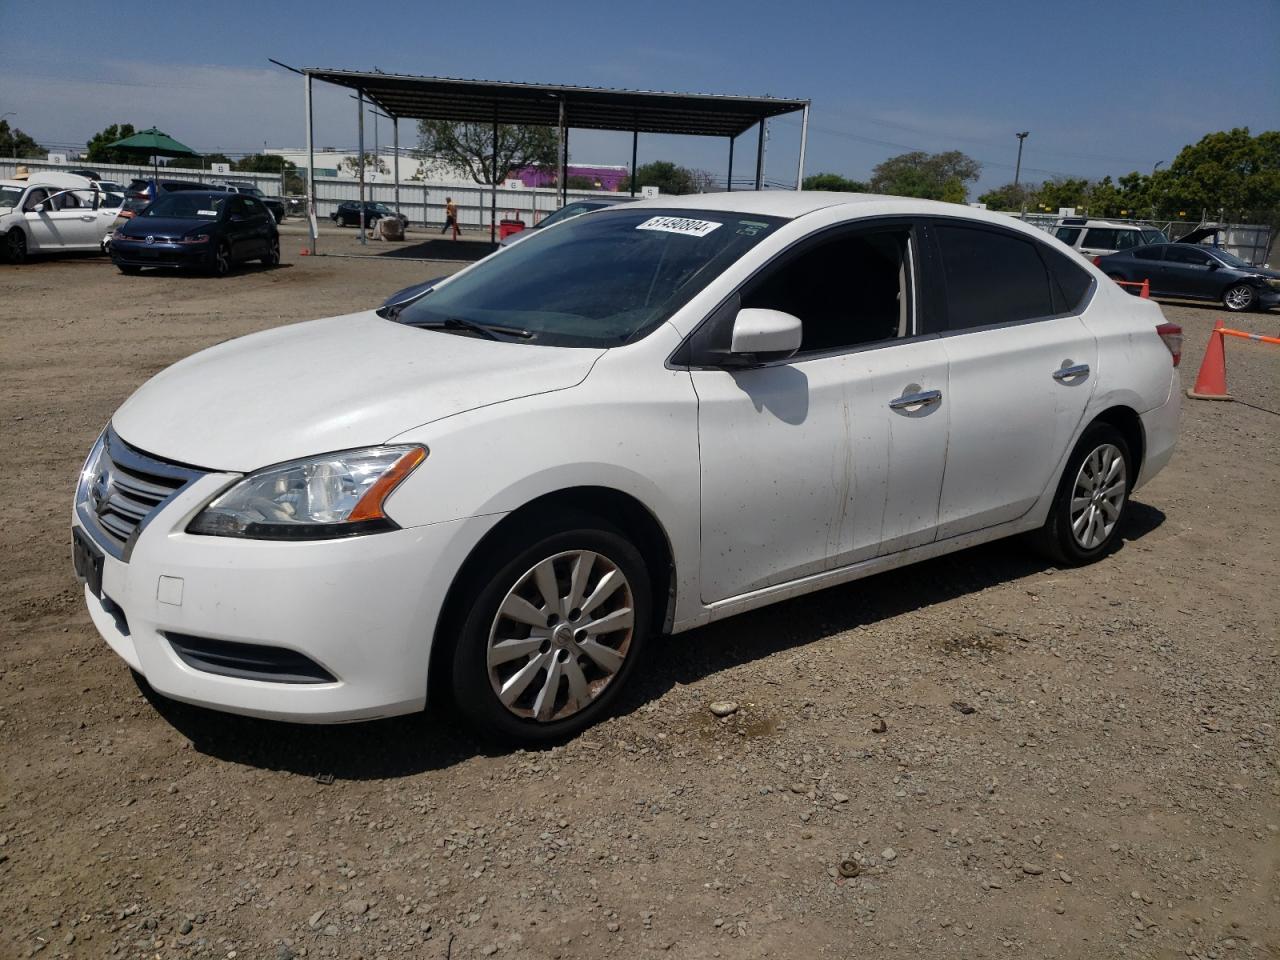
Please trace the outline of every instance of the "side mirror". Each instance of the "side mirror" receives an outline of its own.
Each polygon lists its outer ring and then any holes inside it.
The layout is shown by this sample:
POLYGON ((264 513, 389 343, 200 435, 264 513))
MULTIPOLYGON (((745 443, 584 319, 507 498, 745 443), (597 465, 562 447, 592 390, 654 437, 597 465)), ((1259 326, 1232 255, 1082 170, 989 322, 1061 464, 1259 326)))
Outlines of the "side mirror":
POLYGON ((38 203, 32 208, 33 212, 40 213, 45 211, 46 207, 45 203, 41 202, 42 203, 38 203))
POLYGON ((1221 268, 1221 264, 1215 260, 1211 259, 1208 265, 1208 269, 1211 271, 1215 271, 1221 268))
POLYGON ((796 353, 801 346, 803 333, 801 320, 795 316, 778 310, 751 308, 738 310, 734 320, 729 354, 752 363, 761 363, 785 359, 796 353))

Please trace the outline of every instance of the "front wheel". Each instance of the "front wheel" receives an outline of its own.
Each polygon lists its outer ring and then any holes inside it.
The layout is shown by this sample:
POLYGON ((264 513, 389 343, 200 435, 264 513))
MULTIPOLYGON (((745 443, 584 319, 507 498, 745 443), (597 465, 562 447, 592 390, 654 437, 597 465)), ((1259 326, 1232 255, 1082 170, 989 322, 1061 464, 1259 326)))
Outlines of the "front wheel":
POLYGON ((1250 310, 1253 306, 1256 298, 1253 288, 1247 284, 1241 283, 1228 288, 1223 295, 1223 305, 1231 312, 1244 312, 1250 310))
POLYGON ((232 264, 230 247, 225 243, 220 243, 217 247, 215 251, 212 269, 214 276, 219 277, 225 277, 230 273, 232 264))
POLYGON ((27 260, 27 242, 24 231, 14 226, 5 237, 4 247, 6 258, 10 263, 21 264, 27 260))
POLYGON ((1108 423, 1095 423, 1086 430, 1068 460, 1044 526, 1032 536, 1035 545, 1052 560, 1062 566, 1078 566, 1093 562, 1105 555, 1116 543, 1128 503, 1128 495, 1134 473, 1130 448, 1120 431, 1108 423))
POLYGON ((280 248, 278 236, 269 241, 267 254, 261 258, 261 262, 268 267, 274 267, 279 265, 280 261, 280 248))
POLYGON ((588 521, 558 532, 526 532, 528 546, 511 553, 508 548, 495 549, 474 579, 452 662, 453 695, 458 708, 477 729, 504 741, 532 746, 554 742, 579 732, 603 717, 636 666, 649 630, 652 601, 648 571, 638 550, 622 535, 601 522, 588 521))

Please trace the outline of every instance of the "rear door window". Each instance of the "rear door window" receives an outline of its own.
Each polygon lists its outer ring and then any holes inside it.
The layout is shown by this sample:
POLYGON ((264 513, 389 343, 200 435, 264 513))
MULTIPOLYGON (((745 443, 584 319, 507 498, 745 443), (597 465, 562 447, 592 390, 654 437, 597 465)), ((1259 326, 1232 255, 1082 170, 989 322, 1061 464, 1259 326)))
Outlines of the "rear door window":
POLYGON ((934 229, 940 246, 949 331, 954 331, 999 324, 1020 322, 1054 315, 1057 311, 1050 275, 1034 242, 1003 231, 979 227, 940 225, 934 229))
POLYGON ((1137 259, 1152 261, 1158 261, 1162 259, 1165 247, 1159 246, 1149 246, 1140 248, 1134 251, 1133 256, 1137 259))
POLYGON ((1113 228, 1102 228, 1094 227, 1088 229, 1082 246, 1089 249, 1097 249, 1114 250, 1119 249, 1117 245, 1118 239, 1117 235, 1118 231, 1113 228))

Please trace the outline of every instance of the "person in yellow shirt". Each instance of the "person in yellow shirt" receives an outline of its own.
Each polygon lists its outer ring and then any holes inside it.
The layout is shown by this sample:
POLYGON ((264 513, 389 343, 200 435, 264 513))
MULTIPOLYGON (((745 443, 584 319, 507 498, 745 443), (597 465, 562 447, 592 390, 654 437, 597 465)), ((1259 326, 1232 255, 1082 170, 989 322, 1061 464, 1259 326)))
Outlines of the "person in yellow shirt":
POLYGON ((442 234, 448 231, 452 228, 452 239, 456 241, 459 237, 459 233, 457 217, 457 206, 451 197, 447 197, 445 207, 446 222, 441 232, 442 234))

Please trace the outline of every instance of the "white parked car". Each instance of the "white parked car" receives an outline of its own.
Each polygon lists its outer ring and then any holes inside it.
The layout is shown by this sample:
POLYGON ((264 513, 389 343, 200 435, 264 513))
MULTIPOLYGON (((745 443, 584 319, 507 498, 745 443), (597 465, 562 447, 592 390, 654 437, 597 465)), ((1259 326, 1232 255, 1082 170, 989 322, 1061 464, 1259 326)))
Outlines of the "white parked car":
POLYGON ((1116 222, 1075 217, 1069 217, 1060 221, 1053 234, 1056 238, 1082 255, 1090 259, 1146 245, 1169 243, 1169 238, 1158 228, 1126 222, 1116 222))
POLYGON ((1100 559, 1119 539, 1130 494, 1170 460, 1178 424, 1180 330, 1046 234, 1001 216, 930 201, 827 193, 741 192, 644 201, 577 218, 474 264, 406 304, 261 332, 202 351, 152 378, 116 412, 82 468, 73 510, 75 556, 91 618, 110 646, 164 696, 237 713, 305 721, 342 721, 418 711, 430 695, 448 695, 475 726, 517 742, 539 743, 577 731, 605 713, 643 660, 652 633, 677 633, 770 603, 1008 535, 1030 533, 1063 566, 1100 559))
POLYGON ((101 192, 89 179, 69 174, 36 172, 29 180, 0 180, 0 259, 21 264, 29 255, 81 251, 103 250, 112 231, 123 201, 122 195, 101 192))

